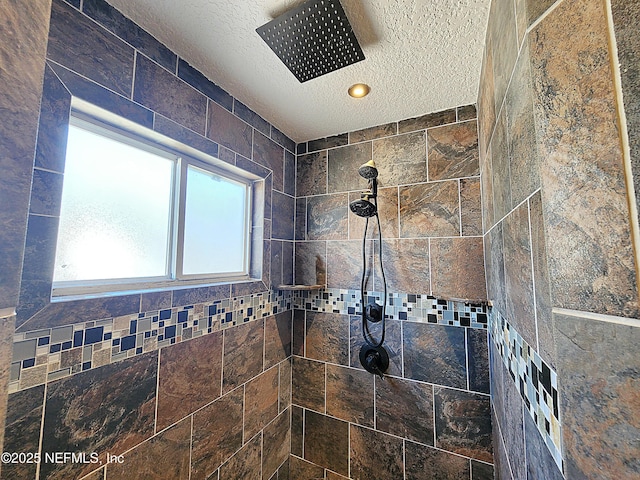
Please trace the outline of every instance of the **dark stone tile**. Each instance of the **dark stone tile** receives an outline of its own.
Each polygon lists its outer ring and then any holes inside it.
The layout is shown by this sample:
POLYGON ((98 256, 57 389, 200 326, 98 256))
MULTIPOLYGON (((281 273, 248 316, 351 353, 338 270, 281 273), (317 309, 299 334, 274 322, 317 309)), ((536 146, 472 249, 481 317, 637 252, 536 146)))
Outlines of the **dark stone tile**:
POLYGON ((206 97, 166 70, 141 55, 137 57, 133 100, 200 134, 204 134, 206 121, 207 101, 206 97))
POLYGON ((503 231, 502 224, 499 224, 485 236, 485 254, 487 285, 487 294, 488 300, 492 301, 495 308, 504 314, 506 310, 505 276, 504 265, 503 231))
POLYGON ((235 297, 251 295, 264 292, 269 289, 264 282, 260 281, 255 281, 253 282, 249 282, 235 283, 231 284, 231 297, 235 297))
POLYGON ((272 237, 276 239, 289 240, 294 240, 294 223, 295 199, 292 197, 274 190, 272 197, 273 204, 272 217, 273 215, 272 233, 272 237))
POLYGON ((526 454, 527 480, 561 480, 564 478, 548 449, 533 420, 529 414, 524 414, 524 430, 526 454))
POLYGON ((501 432, 505 446, 505 450, 514 478, 526 478, 523 414, 523 402, 518 387, 502 363, 502 384, 501 388, 503 396, 501 400, 502 410, 496 410, 496 416, 499 422, 501 432))
MULTIPOLYGON (((106 454, 120 454, 153 435, 154 424, 158 359, 157 351, 95 369, 47 384, 46 407, 43 431, 42 452, 74 451, 99 453, 101 462, 106 463, 106 454)), ((79 478, 93 468, 92 464, 72 463, 55 464, 46 462, 41 464, 40 474, 46 478, 79 478)))
POLYGON ((341 474, 349 475, 349 423, 308 410, 305 415, 304 454, 306 460, 341 474))
POLYGON ((182 79, 190 85, 227 110, 231 113, 233 106, 233 97, 220 87, 212 82, 196 69, 180 58, 178 61, 178 69, 177 73, 178 77, 182 79))
POLYGON ((7 407, 8 385, 10 378, 10 373, 13 350, 13 336, 15 329, 15 315, 0 319, 0 388, 2 393, 0 396, 0 432, 2 432, 0 443, 0 449, 3 449, 3 441, 6 437, 5 430, 7 415, 7 407))
POLYGON ((345 192, 353 190, 367 190, 367 180, 362 177, 358 174, 358 168, 363 164, 371 160, 372 156, 372 146, 371 142, 368 142, 331 149, 328 153, 328 193, 345 192))
POLYGON ((397 122, 381 125, 368 128, 352 132, 349 133, 349 143, 354 143, 367 141, 389 136, 396 135, 398 132, 398 126, 397 122))
POLYGON ((373 428, 374 424, 374 378, 367 371, 327 364, 326 380, 327 414, 346 421, 373 428))
POLYGON ((249 441, 228 461, 220 467, 219 480, 262 480, 261 471, 261 456, 262 458, 261 444, 262 440, 261 435, 258 435, 249 441))
MULTIPOLYGON (((398 187, 378 188, 377 207, 382 229, 382 234, 383 238, 399 238, 399 211, 398 207, 399 197, 399 191, 398 187)), ((363 237, 366 224, 366 220, 355 215, 353 212, 349 211, 349 239, 362 239, 363 237)), ((378 239, 378 224, 372 217, 368 223, 367 234, 368 238, 374 239, 378 239)), ((362 192, 349 192, 349 203, 356 200, 360 199, 362 192)))
POLYGON ((304 410, 301 408, 296 406, 292 406, 291 413, 291 454, 301 457, 303 456, 303 442, 304 420, 304 410))
MULTIPOLYGON (((496 412, 500 412, 500 415, 503 416, 504 410, 504 399, 505 395, 504 390, 504 381, 503 374, 504 370, 502 357, 496 347, 494 338, 493 340, 490 335, 489 359, 490 379, 490 386, 493 415, 492 419, 494 432, 499 430, 499 427, 496 412)), ((509 376, 506 380, 511 381, 509 376)), ((494 440, 494 446, 496 445, 494 440)))
POLYGON ((291 355, 292 341, 292 311, 285 311, 264 319, 265 325, 265 369, 275 365, 283 361, 291 355))
POLYGON ((299 406, 312 409, 319 412, 325 412, 325 363, 314 361, 299 357, 293 357, 293 364, 292 389, 292 403, 299 406))
POLYGON ((490 147, 493 196, 494 215, 495 223, 501 220, 511 209, 511 179, 509 167, 509 157, 506 120, 505 110, 503 108, 498 116, 494 133, 492 138, 490 147))
POLYGON ((296 162, 295 155, 285 149, 284 154, 284 193, 289 194, 287 195, 295 196, 296 182, 296 162))
POLYGON ((191 289, 174 290, 173 295, 172 306, 174 307, 192 305, 199 303, 206 303, 228 298, 230 297, 230 285, 218 285, 217 286, 190 288, 191 289))
POLYGON ((400 237, 447 237, 460 235, 460 202, 458 181, 449 181, 420 184, 400 187, 399 191, 400 211, 400 237))
POLYGON ((188 480, 190 469, 191 423, 191 419, 187 418, 172 427, 138 446, 125 454, 123 463, 112 462, 108 467, 108 480, 142 480, 151 478, 161 480, 188 480))
POLYGON ((295 456, 290 456, 290 477, 292 480, 299 479, 322 479, 324 476, 324 469, 320 467, 295 456))
POLYGON ((267 479, 277 472, 279 467, 288 459, 290 452, 290 418, 289 409, 279 415, 274 421, 265 427, 263 437, 262 478, 267 479))
POLYGON ((385 138, 373 141, 373 159, 379 172, 378 179, 381 187, 410 183, 427 182, 426 139, 425 132, 418 132, 408 134, 385 138))
POLYGON ((352 424, 350 428, 350 437, 351 477, 381 480, 396 480, 403 477, 404 464, 403 459, 403 440, 389 435, 352 424))
POLYGON ((282 279, 282 242, 273 240, 271 242, 271 249, 270 274, 271 288, 275 289, 276 288, 284 283, 282 279))
POLYGON ((412 379, 442 385, 465 389, 467 388, 466 356, 464 329, 458 327, 426 324, 410 322, 403 322, 404 366, 405 376, 412 379))
MULTIPOLYGON (((327 266, 327 288, 360 289, 363 265, 362 264, 362 240, 354 240, 352 241, 333 241, 327 243, 327 255, 330 260, 327 266)), ((373 290, 373 242, 369 241, 367 247, 367 275, 365 281, 365 290, 373 290)))
POLYGON ((221 395, 222 355, 222 332, 217 332, 160 349, 160 357, 156 429, 160 430, 174 423, 215 399, 221 395), (206 358, 206 362, 201 361, 206 358))
POLYGON ((327 266, 326 251, 326 242, 322 241, 315 241, 313 242, 304 242, 296 243, 295 254, 295 283, 306 285, 326 285, 326 270, 327 266))
POLYGON ((305 310, 294 309, 293 314, 293 338, 292 353, 293 355, 304 356, 304 346, 305 324, 305 310))
POLYGON ((285 149, 257 131, 254 135, 253 146, 253 160, 258 163, 272 170, 273 174, 273 189, 279 191, 284 191, 284 150, 285 149))
POLYGON ((427 128, 435 127, 456 122, 456 108, 428 114, 419 117, 403 120, 398 123, 398 133, 404 133, 419 130, 423 130, 427 128))
POLYGON ((133 77, 134 63, 134 50, 118 38, 60 0, 55 0, 52 5, 47 54, 47 58, 67 67, 117 93, 130 97, 133 77))
POLYGON ((264 320, 260 320, 226 329, 224 333, 223 382, 223 394, 255 377, 263 371, 264 320))
POLYGON ((493 462, 491 415, 490 401, 488 396, 444 388, 435 387, 436 447, 482 461, 493 462))
POLYGON ((478 138, 476 121, 463 122, 465 123, 454 124, 427 130, 428 160, 428 167, 429 181, 475 176, 479 175, 478 138))
POLYGON ((487 340, 487 330, 467 328, 467 348, 468 362, 469 384, 469 390, 488 394, 490 393, 489 370, 488 345, 487 340))
POLYGON ((272 219, 272 192, 273 194, 272 175, 270 174, 265 178, 264 185, 264 215, 265 219, 272 219))
POLYGON ((193 439, 191 463, 191 478, 195 480, 208 478, 217 468, 242 446, 243 442, 243 388, 237 388, 194 414, 193 419, 193 439))
POLYGON ((388 377, 383 381, 376 381, 375 399, 376 411, 376 429, 404 438, 413 440, 428 445, 434 445, 433 393, 433 386, 408 380, 388 377))
POLYGON ((305 154, 308 152, 307 147, 307 142, 304 142, 296 144, 296 154, 299 155, 305 154))
POLYGON ((457 118, 458 122, 464 122, 462 121, 472 120, 477 118, 477 112, 476 105, 473 104, 469 105, 457 107, 457 118))
POLYGON ((494 480, 494 469, 493 465, 488 464, 479 462, 471 459, 471 468, 472 472, 471 477, 472 480, 494 480))
MULTIPOLYGON (((44 402, 44 385, 43 385, 8 395, 8 399, 5 424, 3 451, 11 453, 37 453, 39 449, 39 443, 42 413, 44 402)), ((5 479, 30 478, 35 478, 37 463, 15 463, 3 462, 1 474, 1 478, 5 479)))
POLYGON ((478 124, 480 159, 487 153, 496 119, 495 100, 495 86, 493 70, 493 42, 490 29, 487 29, 481 74, 481 78, 478 95, 478 124))
POLYGON ((36 149, 35 166, 49 170, 62 173, 64 169, 68 131, 71 95, 48 64, 44 73, 44 81, 38 131, 38 137, 36 149))
POLYGON ((328 470, 326 472, 326 479, 329 480, 349 480, 347 477, 337 474, 328 470))
POLYGON ((205 137, 194 132, 173 121, 166 118, 160 115, 156 115, 153 127, 155 131, 196 149, 202 152, 217 158, 219 157, 219 146, 205 137))
POLYGON ((307 238, 310 240, 343 240, 348 238, 348 194, 338 194, 314 196, 307 199, 307 207, 306 211, 307 215, 306 225, 307 229, 307 238))
POLYGON ((348 133, 337 135, 320 139, 312 140, 307 142, 307 152, 313 152, 325 149, 346 145, 348 144, 348 133))
POLYGON ((282 132, 272 125, 271 128, 271 138, 279 144, 284 147, 292 153, 296 154, 296 146, 295 142, 282 132))
POLYGON ((114 34, 170 71, 175 71, 176 67, 177 56, 170 50, 156 39, 103 0, 87 0, 83 2, 82 11, 114 34))
POLYGON ((640 370, 640 358, 637 354, 637 346, 640 341, 640 328, 563 315, 554 315, 554 320, 558 360, 558 375, 562 382, 559 391, 563 428, 562 432, 565 457, 565 474, 567 478, 603 477, 608 478, 633 478, 640 475, 640 462, 636 453, 639 447, 640 429, 637 420, 640 386, 637 380, 640 370))
POLYGON ((241 119, 252 126, 257 130, 261 132, 266 136, 270 136, 271 125, 263 118, 248 107, 236 99, 235 98, 234 104, 233 113, 241 119))
POLYGON ((295 209, 295 240, 297 241, 306 240, 306 208, 307 198, 296 198, 295 209))
POLYGON ((480 301, 487 300, 482 237, 462 237, 460 238, 451 238, 431 239, 431 268, 432 294, 438 297, 480 301))
POLYGON ((347 315, 329 313, 306 311, 306 357, 312 359, 342 365, 349 365, 349 319, 347 315))
POLYGON ((461 220, 462 236, 480 236, 483 234, 482 219, 481 194, 480 178, 460 179, 460 204, 461 220))
MULTIPOLYGON (((389 291, 394 291, 412 293, 426 293, 431 292, 429 262, 429 239, 422 239, 383 240, 383 255, 385 275, 389 291)), ((379 268, 379 259, 376 258, 375 284, 377 289, 382 277, 379 268)), ((376 248, 375 254, 378 258, 379 253, 376 248)))
POLYGON ((289 357, 278 365, 279 371, 279 411, 280 413, 289 408, 291 405, 292 377, 292 357, 289 357))
MULTIPOLYGON (((508 480, 517 480, 512 475, 503 440, 500 433, 500 429, 496 427, 493 430, 494 458, 495 477, 501 480, 505 479, 508 480)), ((495 415, 492 415, 493 424, 496 425, 495 420, 495 415)))
MULTIPOLYGON (((402 329, 400 321, 387 319, 385 323, 385 330, 384 347, 389 357, 389 367, 385 374, 402 377, 402 329)), ((364 369, 361 365, 359 358, 360 348, 364 345, 362 321, 361 316, 350 316, 350 366, 354 368, 364 369)), ((373 324, 369 323, 369 332, 377 343, 382 337, 381 324, 373 324)))
POLYGON ((60 204, 62 193, 62 184, 63 176, 60 174, 42 170, 34 169, 30 206, 30 213, 53 216, 58 216, 60 211, 60 204))
POLYGON ((296 194, 298 197, 303 196, 327 194, 327 173, 328 167, 327 150, 317 152, 298 156, 296 163, 296 194))
POLYGON ((535 1, 527 0, 527 5, 528 19, 529 25, 533 24, 536 20, 554 4, 554 0, 537 0, 535 1))
POLYGON ((283 280, 283 284, 293 284, 294 282, 294 242, 283 242, 282 248, 283 264, 282 270, 283 280))
POLYGON ((493 186, 493 176, 491 152, 489 151, 485 154, 481 154, 481 175, 480 179, 481 183, 482 219, 483 225, 483 232, 486 233, 495 224, 494 211, 493 186))
POLYGON ((517 40, 515 10, 514 2, 510 0, 499 0, 492 3, 489 15, 490 20, 488 26, 492 40, 493 73, 495 88, 495 112, 499 111, 515 64, 518 53, 518 44, 517 40))
POLYGON ((140 311, 145 312, 162 309, 171 308, 172 304, 172 291, 163 291, 157 292, 145 293, 141 295, 141 304, 140 311))
POLYGON ((470 463, 468 459, 429 447, 411 442, 406 442, 406 480, 466 480, 470 478, 470 463))
POLYGON ((244 432, 245 438, 251 438, 261 430, 278 415, 279 387, 279 371, 278 367, 273 367, 247 382, 245 386, 244 425, 244 432))

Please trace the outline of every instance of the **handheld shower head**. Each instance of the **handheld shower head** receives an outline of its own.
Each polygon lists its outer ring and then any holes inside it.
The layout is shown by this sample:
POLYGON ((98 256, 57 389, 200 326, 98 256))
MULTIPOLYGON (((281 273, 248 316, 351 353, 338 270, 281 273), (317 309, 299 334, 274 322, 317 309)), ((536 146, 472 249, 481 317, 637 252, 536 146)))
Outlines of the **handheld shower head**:
POLYGON ((377 213, 377 209, 375 205, 369 201, 365 199, 359 199, 351 202, 349 206, 352 212, 361 217, 365 218, 374 216, 377 213))
POLYGON ((378 174, 378 171, 373 160, 370 160, 359 167, 358 172, 363 178, 371 180, 377 178, 378 174))

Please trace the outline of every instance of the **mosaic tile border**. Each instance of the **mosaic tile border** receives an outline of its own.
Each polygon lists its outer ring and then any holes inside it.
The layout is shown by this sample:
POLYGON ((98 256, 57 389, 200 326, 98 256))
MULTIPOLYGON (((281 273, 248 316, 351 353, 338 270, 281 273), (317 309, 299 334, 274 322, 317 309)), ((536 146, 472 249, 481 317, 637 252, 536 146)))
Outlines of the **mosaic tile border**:
POLYGON ((490 324, 491 337, 512 379, 516 385, 531 417, 534 421, 559 469, 563 473, 562 426, 559 417, 559 400, 557 374, 521 336, 514 328, 498 311, 494 310, 491 315, 490 324))

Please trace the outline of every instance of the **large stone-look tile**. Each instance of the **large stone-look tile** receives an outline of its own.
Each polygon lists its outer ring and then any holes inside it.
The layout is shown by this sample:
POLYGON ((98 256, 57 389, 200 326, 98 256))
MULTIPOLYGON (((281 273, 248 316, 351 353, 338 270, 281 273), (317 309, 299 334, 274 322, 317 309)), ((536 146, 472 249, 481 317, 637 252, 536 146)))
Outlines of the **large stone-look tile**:
POLYGON ((295 283, 307 285, 325 285, 327 272, 326 241, 314 241, 312 242, 302 242, 296 243, 295 250, 295 283))
POLYGON ((230 391, 261 373, 263 368, 264 320, 259 320, 227 329, 224 332, 223 383, 223 394, 230 391))
POLYGON ((348 143, 348 133, 345 133, 319 139, 311 140, 308 142, 308 152, 314 152, 320 150, 347 145, 348 143))
MULTIPOLYGON (((504 444, 499 428, 493 428, 492 440, 494 447, 494 460, 495 478, 502 480, 518 480, 513 477, 504 444)), ((492 415, 493 424, 496 425, 495 415, 492 415)))
POLYGON ((279 364, 279 412, 282 412, 291 406, 292 378, 292 356, 279 364))
POLYGON ((617 114, 608 47, 607 22, 603 3, 580 0, 570 0, 560 4, 535 29, 530 36, 536 129, 540 138, 542 180, 542 202, 547 231, 547 248, 554 306, 565 308, 632 317, 640 316, 637 284, 629 228, 629 212, 625 187, 623 161, 618 133, 617 114))
POLYGON ((253 143, 253 160, 258 163, 272 170, 273 174, 273 188, 278 191, 284 192, 284 149, 260 132, 255 132, 253 143))
POLYGON ((284 187, 284 192, 290 195, 295 196, 296 183, 296 164, 295 155, 289 151, 285 150, 284 155, 284 187))
POLYGON ((290 416, 289 409, 282 413, 271 423, 264 428, 263 436, 262 479, 266 480, 270 479, 274 473, 278 471, 279 466, 288 459, 290 452, 290 416))
POLYGON ((564 478, 548 449, 533 420, 529 414, 524 414, 525 441, 527 474, 527 479, 532 480, 561 480, 564 478))
POLYGON ((161 430, 193 412, 221 395, 222 355, 222 331, 210 334, 161 349, 158 386, 157 425, 157 430, 161 430))
POLYGON ((10 373, 13 345, 13 335, 15 331, 15 315, 0 318, 0 392, 4 392, 0 396, 0 449, 3 449, 3 444, 5 428, 7 416, 7 402, 8 384, 10 380, 10 373))
POLYGON ((348 194, 341 194, 321 195, 311 197, 307 199, 307 207, 306 232, 308 240, 336 240, 347 239, 348 235, 348 194))
POLYGON ((493 465, 471 460, 471 480, 494 480, 494 467, 493 465))
POLYGON ((466 352, 464 330, 458 327, 437 325, 409 322, 403 322, 404 367, 405 377, 431 383, 467 389, 466 352))
MULTIPOLYGON (((389 187, 387 188, 379 188, 376 201, 380 220, 383 238, 399 238, 399 221, 398 204, 399 200, 398 187, 389 187)), ((366 220, 349 211, 349 239, 362 239, 364 234, 365 226, 367 227, 367 238, 378 238, 378 226, 375 218, 370 218, 367 226, 366 220)), ((349 192, 349 203, 361 198, 361 192, 349 192)))
POLYGON ((261 435, 258 435, 249 441, 228 461, 220 467, 219 476, 219 480, 262 480, 261 472, 262 462, 261 435))
POLYGON ((396 480, 403 477, 404 466, 403 457, 403 440, 389 435, 352 424, 350 430, 351 477, 359 479, 396 480))
POLYGON ((269 317, 265 317, 265 362, 264 369, 269 368, 283 361, 291 355, 292 343, 292 311, 285 311, 269 317))
POLYGON ((381 187, 398 185, 402 184, 423 182, 427 181, 426 140, 425 132, 417 132, 377 140, 373 141, 373 159, 379 172, 378 180, 381 187))
POLYGON ((501 389, 502 393, 501 404, 501 409, 496 411, 496 415, 500 425, 500 429, 505 445, 505 449, 514 478, 526 478, 524 434, 523 401, 517 386, 510 374, 502 362, 500 362, 502 384, 501 389))
POLYGON ((106 479, 111 480, 142 480, 146 479, 169 480, 189 480, 190 474, 191 418, 185 418, 181 422, 138 446, 125 454, 123 463, 112 463, 108 465, 106 479))
POLYGON ((486 330, 467 328, 467 349, 468 363, 469 385, 469 390, 489 394, 490 392, 488 347, 486 330))
POLYGON ((327 174, 328 168, 327 151, 323 150, 318 152, 302 155, 298 155, 296 163, 296 193, 297 197, 304 196, 327 194, 327 174))
POLYGON ((299 357, 293 357, 293 363, 292 386, 292 403, 299 406, 312 409, 319 412, 325 412, 325 363, 314 361, 299 357))
POLYGON ((396 135, 398 123, 394 122, 388 124, 380 125, 352 132, 349 132, 349 143, 355 143, 362 142, 388 136, 396 135))
POLYGON ((243 445, 243 388, 237 388, 194 414, 193 419, 193 440, 191 462, 191 476, 192 480, 205 479, 243 445))
POLYGON ((283 279, 282 270, 283 266, 282 255, 282 246, 283 242, 274 240, 271 240, 271 248, 270 255, 271 253, 270 266, 270 280, 272 289, 276 289, 282 284, 284 284, 283 279))
POLYGON ((499 112, 518 54, 518 45, 516 32, 515 7, 513 0, 497 0, 492 3, 489 15, 490 21, 488 27, 492 40, 492 44, 493 74, 495 86, 495 111, 499 112))
POLYGON ((306 240, 306 207, 307 199, 303 197, 304 198, 296 198, 295 209, 295 221, 294 232, 296 241, 301 241, 306 240))
MULTIPOLYGON (((389 357, 389 367, 384 374, 401 377, 403 373, 402 340, 402 322, 395 320, 387 320, 385 323, 385 328, 384 347, 389 357)), ((364 370, 360 362, 359 355, 360 350, 364 344, 362 319, 360 315, 356 316, 350 316, 350 366, 359 369, 364 370)), ((375 342, 379 342, 382 337, 382 329, 381 323, 373 324, 369 322, 368 326, 369 332, 375 342)))
POLYGON ((432 113, 409 119, 403 120, 398 123, 398 133, 403 133, 435 127, 456 122, 456 109, 449 109, 443 111, 432 113))
POLYGON ((172 306, 176 307, 189 305, 193 305, 199 303, 211 303, 217 300, 225 299, 230 297, 231 289, 229 284, 221 284, 208 287, 199 287, 176 290, 173 291, 172 296, 172 306))
POLYGON ((305 311, 298 309, 294 309, 293 314, 293 335, 292 354, 299 356, 304 356, 304 344, 305 342, 304 338, 305 334, 305 311))
POLYGON ((494 220, 497 224, 511 209, 511 181, 509 155, 505 109, 501 109, 496 122, 495 131, 490 144, 491 158, 491 167, 493 196, 494 220))
MULTIPOLYGON (((389 292, 426 293, 431 291, 429 263, 429 239, 413 239, 383 240, 383 264, 389 292)), ((379 268, 379 255, 378 246, 376 241, 375 260, 376 267, 375 278, 375 289, 381 292, 383 287, 381 272, 379 268)))
MULTIPOLYGON (((359 289, 361 284, 363 270, 362 259, 362 240, 351 240, 347 241, 327 242, 327 256, 329 260, 327 267, 327 284, 328 288, 354 289, 359 289)), ((373 287, 373 251, 374 243, 368 240, 367 245, 367 260, 365 282, 365 289, 370 291, 373 287)))
POLYGON ((505 278, 504 258, 503 235, 503 224, 501 223, 494 227, 485 237, 485 256, 487 284, 487 297, 493 304, 496 309, 505 315, 506 307, 505 278))
POLYGON ((233 108, 233 113, 247 123, 253 126, 257 130, 268 136, 270 135, 270 124, 263 118, 255 112, 241 102, 235 98, 233 108))
POLYGON ((305 418, 304 455, 306 460, 344 475, 349 475, 349 423, 344 421, 310 411, 306 411, 305 418))
POLYGON ((487 300, 486 287, 482 237, 462 237, 460 238, 443 238, 430 240, 432 294, 437 297, 481 301, 487 300))
POLYGON ((220 87, 209 80, 200 72, 180 57, 178 63, 177 76, 198 90, 219 105, 231 112, 233 108, 234 98, 220 87))
POLYGON ((279 370, 277 366, 264 372, 248 382, 245 387, 244 424, 245 438, 250 438, 261 430, 278 415, 279 385, 279 370))
POLYGON ((528 20, 530 26, 532 24, 555 3, 555 0, 527 0, 527 8, 528 20))
POLYGON ((306 314, 305 347, 306 357, 312 359, 342 365, 349 365, 349 317, 345 315, 330 313, 307 311, 306 314))
POLYGON ((374 424, 374 377, 367 372, 360 370, 328 364, 326 375, 326 389, 327 403, 326 410, 327 414, 349 422, 373 428, 374 424))
POLYGON ((427 130, 428 162, 428 173, 430 181, 474 176, 479 175, 478 137, 476 120, 444 126, 427 130))
POLYGON ((301 457, 303 456, 303 442, 304 420, 304 409, 296 406, 292 406, 291 411, 291 454, 301 457))
MULTIPOLYGON (((48 384, 43 432, 42 452, 75 451, 99 453, 101 461, 106 464, 105 454, 120 454, 153 435, 154 424, 158 359, 157 351, 95 369, 48 384)), ((80 463, 66 463, 62 464, 44 463, 40 465, 42 478, 56 479, 77 478, 90 471, 93 466, 80 463)))
POLYGON ((204 134, 206 121, 207 101, 206 97, 168 71, 159 66, 140 54, 136 61, 136 70, 133 99, 137 102, 200 134, 204 134))
POLYGON ((435 396, 436 440, 436 447, 440 448, 472 458, 493 463, 492 442, 492 435, 489 397, 478 394, 439 387, 435 387, 435 396))
POLYGON ((483 234, 482 219, 481 192, 480 178, 468 178, 460 180, 460 199, 461 227, 463 236, 478 236, 483 234))
POLYGON ((434 445, 433 393, 432 386, 427 384, 397 378, 387 377, 383 382, 376 378, 375 392, 376 418, 376 429, 404 438, 410 439, 428 445, 434 445))
POLYGON ((371 142, 362 143, 328 150, 328 193, 345 192, 355 190, 363 190, 367 189, 367 180, 362 177, 358 174, 358 168, 363 164, 371 160, 372 156, 372 146, 371 142))
POLYGON ((481 154, 481 175, 480 179, 481 183, 482 219, 483 225, 483 233, 487 233, 493 226, 495 222, 494 213, 493 184, 493 176, 491 150, 489 149, 484 156, 481 154))
POLYGON ((406 460, 406 480, 466 480, 470 478, 470 464, 468 459, 455 455, 411 442, 406 442, 405 446, 406 450, 405 456, 406 460))
POLYGON ((495 100, 495 87, 493 69, 493 54, 491 30, 487 29, 479 89, 478 96, 478 139, 480 158, 487 153, 496 119, 495 100))
POLYGON ((460 236, 460 209, 458 180, 440 182, 429 183, 400 187, 399 191, 400 211, 400 236, 405 238, 410 237, 427 237, 460 236))
POLYGON ((640 368, 640 358, 637 354, 637 346, 640 341, 640 328, 563 315, 554 315, 554 320, 558 360, 558 374, 562 381, 559 390, 563 429, 563 443, 565 450, 565 466, 567 478, 605 478, 609 479, 632 478, 640 476, 640 464, 637 453, 640 448, 640 423, 638 419, 638 407, 640 403, 640 386, 638 379, 640 368))
POLYGON ((294 234, 295 198, 277 191, 273 191, 272 199, 273 203, 272 208, 273 221, 272 228, 272 238, 287 240, 294 240, 294 234))
POLYGON ((252 154, 253 128, 228 111, 223 107, 214 102, 209 101, 208 106, 209 116, 206 136, 221 145, 222 145, 247 158, 251 158, 252 154))
POLYGON ((321 467, 313 464, 295 456, 290 456, 290 477, 292 480, 299 479, 322 479, 324 476, 324 469, 321 467))
MULTIPOLYGON (((217 158, 221 157, 218 143, 213 142, 202 135, 198 134, 187 128, 161 115, 155 115, 153 126, 154 130, 173 139, 217 158)), ((220 160, 226 160, 224 158, 220 160)))

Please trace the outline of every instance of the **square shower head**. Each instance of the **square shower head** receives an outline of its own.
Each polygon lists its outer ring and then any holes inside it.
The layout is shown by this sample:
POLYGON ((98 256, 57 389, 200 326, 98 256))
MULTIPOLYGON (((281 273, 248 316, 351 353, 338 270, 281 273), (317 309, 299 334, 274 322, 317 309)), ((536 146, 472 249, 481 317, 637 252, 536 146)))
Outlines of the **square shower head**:
POLYGON ((366 59, 364 55, 339 0, 309 0, 255 30, 301 83, 366 59))

